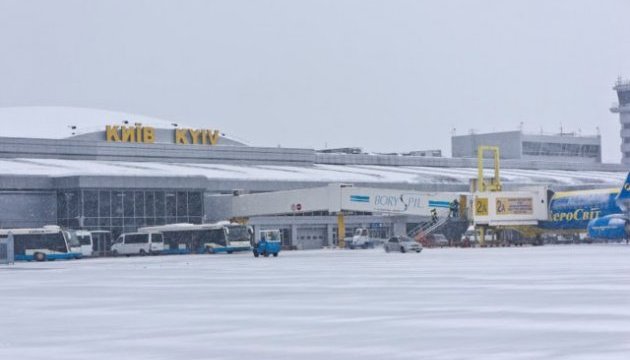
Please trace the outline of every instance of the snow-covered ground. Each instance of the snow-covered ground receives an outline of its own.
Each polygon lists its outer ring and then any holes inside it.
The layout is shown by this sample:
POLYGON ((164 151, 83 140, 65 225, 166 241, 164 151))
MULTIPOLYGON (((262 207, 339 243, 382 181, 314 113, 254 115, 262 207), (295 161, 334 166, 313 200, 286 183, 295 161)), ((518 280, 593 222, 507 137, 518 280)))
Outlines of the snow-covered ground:
POLYGON ((277 258, 255 258, 248 254, 214 256, 210 255, 104 259, 41 263, 20 263, 12 267, 0 267, 0 359, 329 359, 630 359, 630 245, 593 246, 549 246, 534 248, 463 249, 427 249, 421 254, 386 254, 380 250, 354 251, 335 250, 284 252, 277 258))

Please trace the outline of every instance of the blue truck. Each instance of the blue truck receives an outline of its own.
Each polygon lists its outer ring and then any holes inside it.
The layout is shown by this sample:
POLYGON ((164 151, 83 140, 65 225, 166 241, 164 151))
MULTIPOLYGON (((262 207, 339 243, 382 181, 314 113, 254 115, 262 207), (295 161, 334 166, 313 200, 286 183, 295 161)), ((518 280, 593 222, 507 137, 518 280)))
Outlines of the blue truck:
POLYGON ((259 257, 259 255, 263 255, 264 257, 268 257, 270 255, 277 257, 282 248, 281 234, 280 230, 264 230, 259 232, 259 237, 254 237, 252 245, 253 253, 255 257, 259 257))

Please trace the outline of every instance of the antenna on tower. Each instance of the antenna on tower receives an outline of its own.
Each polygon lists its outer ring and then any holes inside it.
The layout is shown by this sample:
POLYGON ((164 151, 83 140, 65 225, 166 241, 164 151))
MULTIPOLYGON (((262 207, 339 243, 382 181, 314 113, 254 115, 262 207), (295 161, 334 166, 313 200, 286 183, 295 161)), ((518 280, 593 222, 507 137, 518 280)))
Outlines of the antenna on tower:
POLYGON ((600 128, 598 125, 596 128, 596 132, 597 136, 601 136, 601 133, 600 128))
POLYGON ((519 130, 521 133, 522 131, 523 133, 524 123, 522 120, 519 124, 519 130))

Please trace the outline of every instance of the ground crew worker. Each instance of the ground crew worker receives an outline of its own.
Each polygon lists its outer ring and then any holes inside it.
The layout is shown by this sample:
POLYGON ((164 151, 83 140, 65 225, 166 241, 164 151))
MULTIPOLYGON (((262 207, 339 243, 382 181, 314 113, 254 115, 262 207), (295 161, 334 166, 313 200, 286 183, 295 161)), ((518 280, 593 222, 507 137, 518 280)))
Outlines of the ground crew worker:
POLYGON ((431 208, 431 212, 432 222, 433 224, 437 223, 438 219, 437 211, 434 207, 432 210, 431 208))
POLYGON ((448 214, 452 217, 458 217, 459 213, 459 203, 457 199, 454 199, 450 204, 450 214, 448 214))

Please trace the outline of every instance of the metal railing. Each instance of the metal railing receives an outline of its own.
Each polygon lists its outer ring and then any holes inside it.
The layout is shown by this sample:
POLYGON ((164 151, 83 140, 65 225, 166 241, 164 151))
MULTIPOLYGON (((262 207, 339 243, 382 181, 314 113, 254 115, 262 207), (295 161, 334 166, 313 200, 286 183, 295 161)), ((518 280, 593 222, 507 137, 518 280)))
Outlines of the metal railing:
POLYGON ((412 238, 416 238, 418 236, 425 236, 431 233, 447 222, 450 218, 450 209, 443 209, 437 213, 437 220, 420 224, 408 232, 408 236, 412 238))

